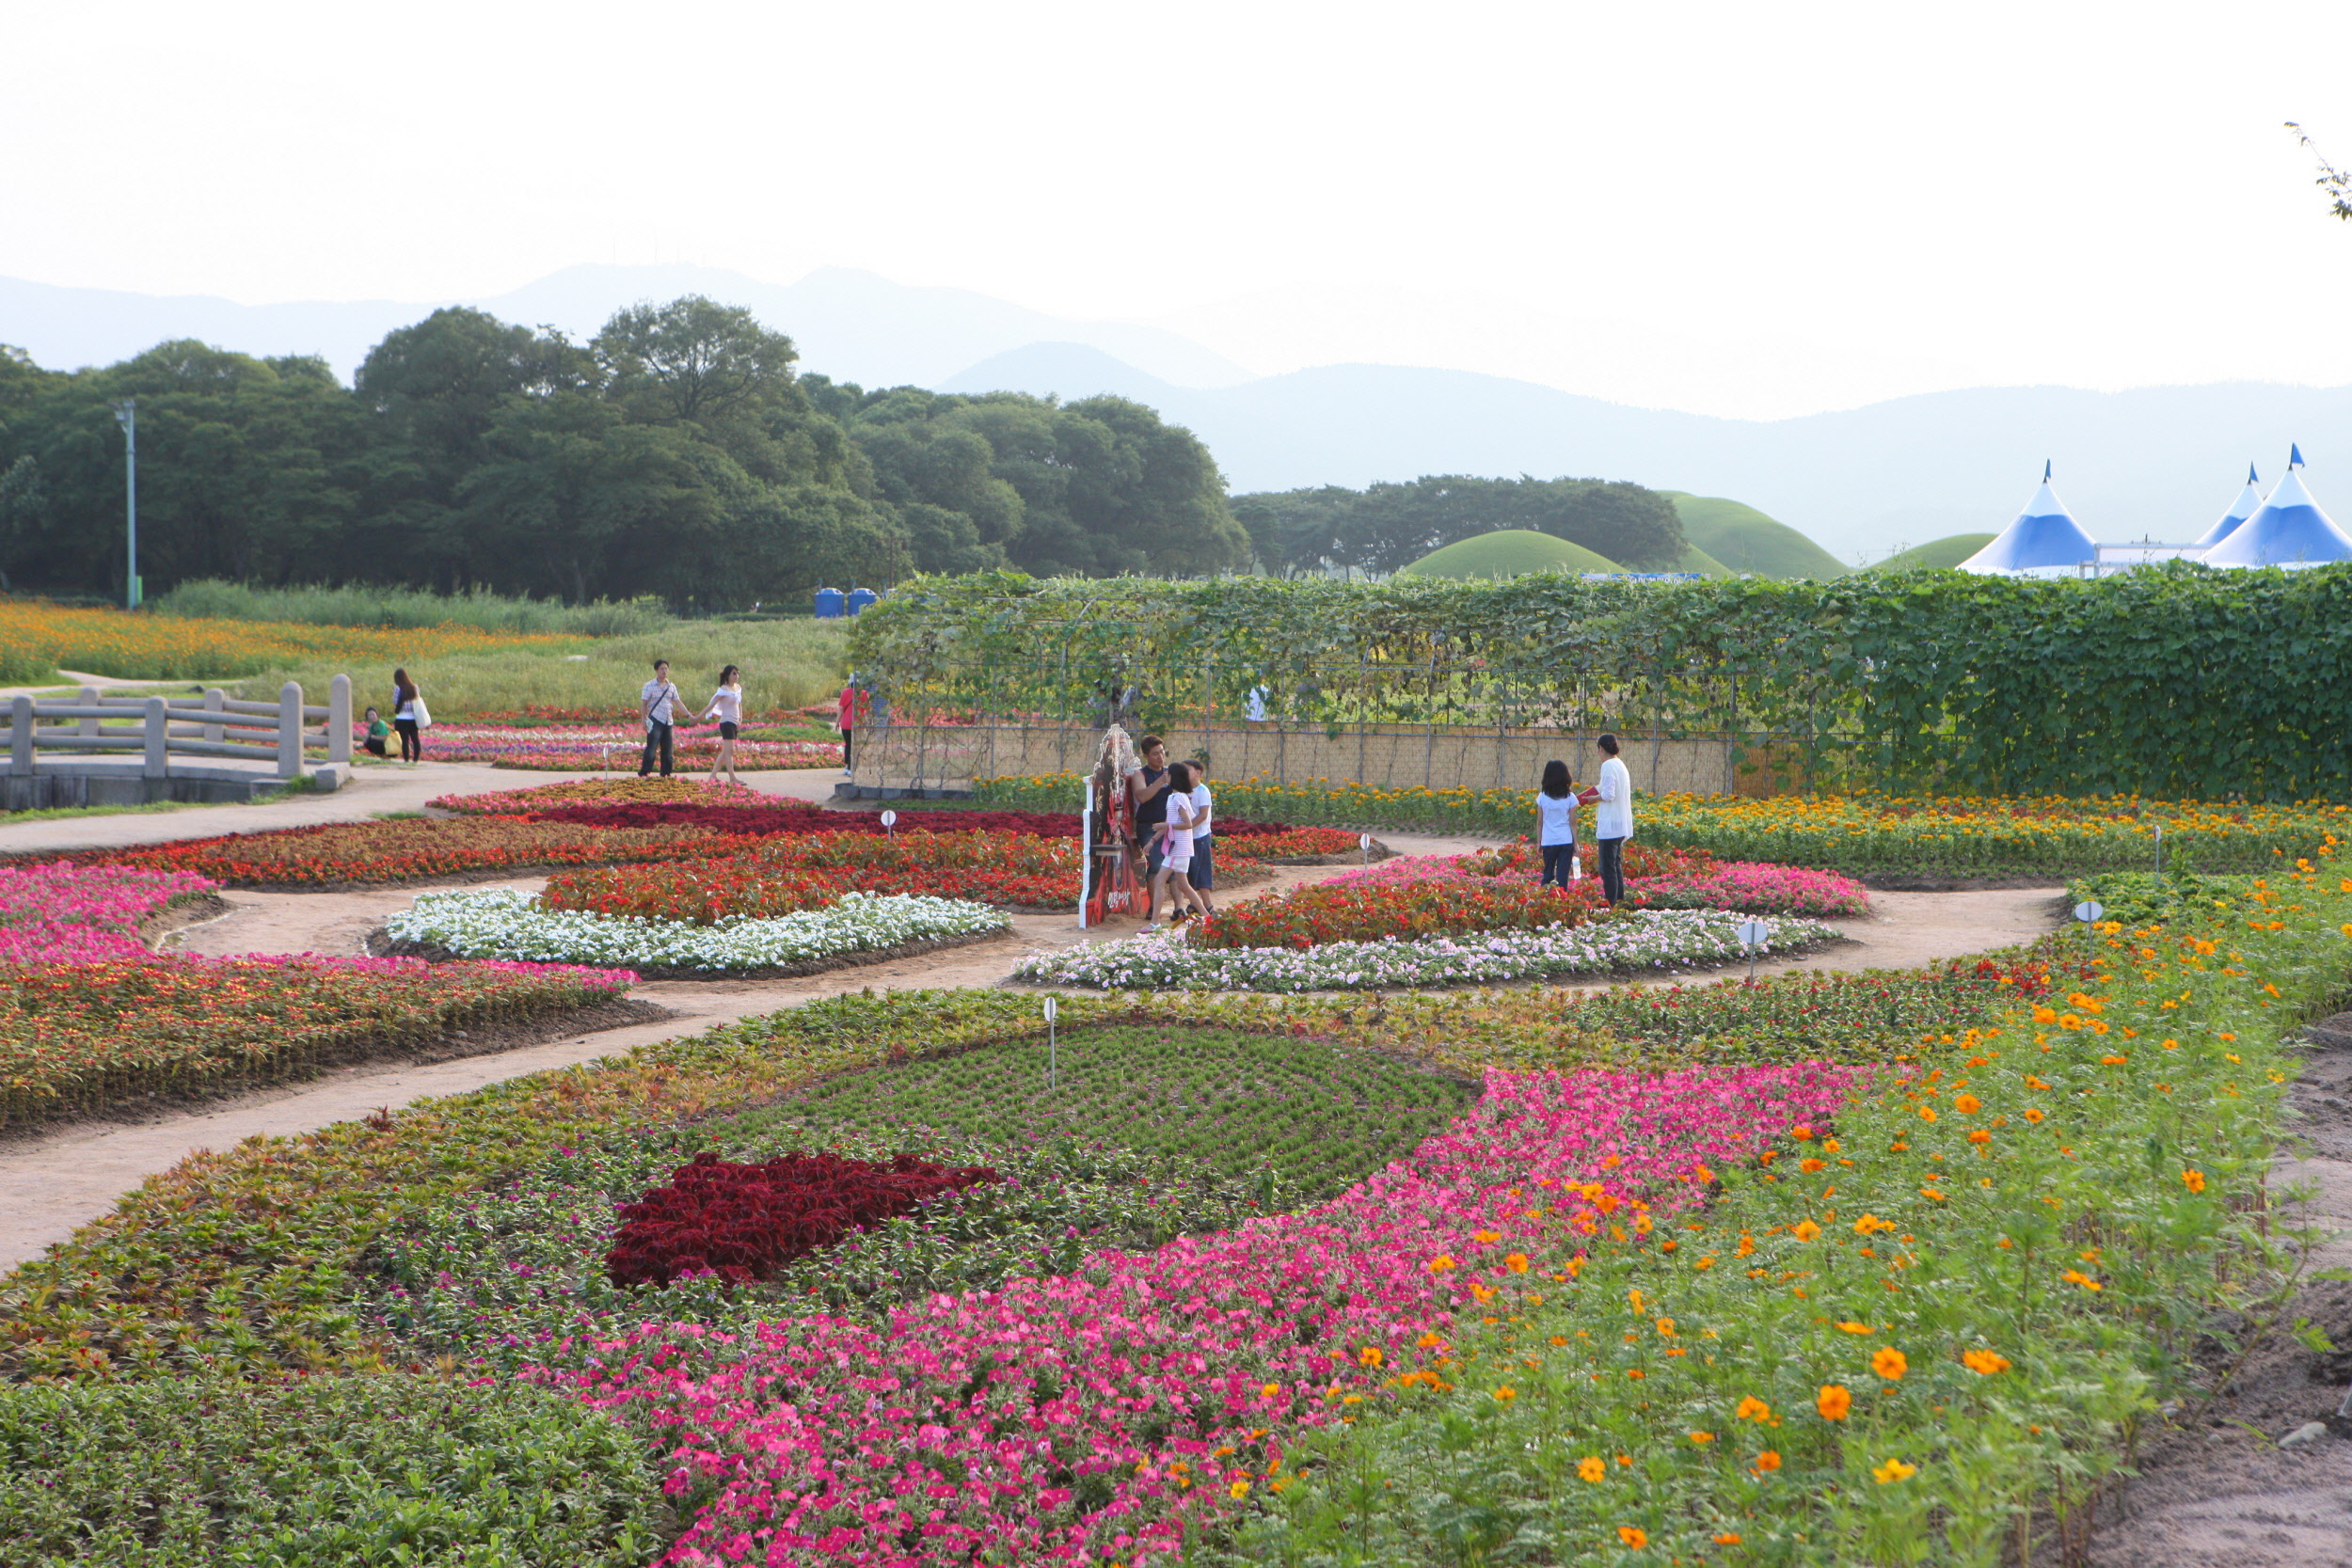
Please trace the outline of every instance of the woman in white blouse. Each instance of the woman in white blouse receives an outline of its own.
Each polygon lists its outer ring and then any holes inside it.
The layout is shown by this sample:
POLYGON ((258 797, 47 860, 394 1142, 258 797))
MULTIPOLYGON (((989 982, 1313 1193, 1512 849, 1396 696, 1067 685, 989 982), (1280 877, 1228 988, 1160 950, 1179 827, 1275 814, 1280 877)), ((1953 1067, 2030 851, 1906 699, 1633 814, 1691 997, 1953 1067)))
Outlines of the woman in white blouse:
POLYGON ((701 717, 704 722, 715 717, 719 723, 721 738, 710 774, 712 782, 716 782, 722 769, 725 770, 729 782, 739 784, 735 769, 735 752, 741 721, 742 689, 739 668, 730 663, 720 673, 716 691, 701 717))
POLYGON ((1623 847, 1633 832, 1629 771, 1619 756, 1621 746, 1615 734, 1599 735, 1597 743, 1606 757, 1599 768, 1597 786, 1585 791, 1581 800, 1597 805, 1595 833, 1597 848, 1597 868, 1608 902, 1613 906, 1624 898, 1623 847))

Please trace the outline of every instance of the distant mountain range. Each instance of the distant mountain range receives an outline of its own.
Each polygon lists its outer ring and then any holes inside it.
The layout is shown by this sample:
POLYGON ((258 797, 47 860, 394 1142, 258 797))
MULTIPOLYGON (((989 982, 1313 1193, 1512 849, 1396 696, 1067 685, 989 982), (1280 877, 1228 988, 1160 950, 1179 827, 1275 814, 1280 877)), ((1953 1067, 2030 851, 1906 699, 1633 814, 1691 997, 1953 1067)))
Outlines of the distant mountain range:
MULTIPOLYGON (((747 307, 799 343, 803 368, 870 386, 910 383, 958 391, 1010 389, 1072 398, 1109 391, 1152 404, 1208 442, 1236 492, 1399 480, 1438 472, 1596 476, 1746 502, 1794 528, 1848 562, 1953 534, 1998 531, 2031 494, 2043 458, 2055 459, 2057 488, 2096 539, 2185 541, 2201 532, 2233 499, 2249 459, 2273 479, 2291 440, 2303 444, 2312 488, 2352 516, 2352 388, 2231 384, 2105 393, 2060 388, 1993 388, 1927 394, 1774 422, 1739 420, 1610 404, 1541 385, 1472 372, 1388 365, 1329 365, 1263 378, 1173 331, 1133 324, 1069 321, 961 290, 903 287, 868 273, 827 268, 787 286, 706 267, 579 266, 476 305, 507 319, 587 335, 621 304, 697 292, 747 307)), ((175 336, 258 354, 316 353, 347 374, 372 343, 434 307, 389 302, 247 306, 204 297, 167 298, 0 280, 0 337, 52 367, 113 362, 175 336)))

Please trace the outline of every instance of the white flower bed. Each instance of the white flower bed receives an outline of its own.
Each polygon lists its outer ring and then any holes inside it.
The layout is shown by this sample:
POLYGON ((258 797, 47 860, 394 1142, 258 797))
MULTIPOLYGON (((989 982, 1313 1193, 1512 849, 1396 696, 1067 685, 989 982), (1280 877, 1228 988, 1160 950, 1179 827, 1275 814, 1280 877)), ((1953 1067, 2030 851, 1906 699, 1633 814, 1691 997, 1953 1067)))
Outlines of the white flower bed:
MULTIPOLYGON (((1230 990, 1277 992, 1495 983, 1557 976, 1679 969, 1740 961, 1745 957, 1736 927, 1755 916, 1724 911, 1640 911, 1574 927, 1468 936, 1335 942, 1310 948, 1197 948, 1176 933, 1157 933, 1026 958, 1013 971, 1016 981, 1122 990, 1230 990)), ((1818 922, 1788 917, 1762 917, 1771 933, 1763 952, 1801 950, 1837 938, 1838 932, 1818 922)))
POLYGON ((434 945, 464 958, 531 960, 645 970, 729 971, 788 967, 923 941, 1003 931, 1010 927, 1008 915, 981 904, 925 896, 848 893, 833 907, 771 918, 741 918, 707 927, 681 922, 548 910, 533 896, 508 889, 421 892, 408 910, 389 920, 385 931, 392 940, 434 945))

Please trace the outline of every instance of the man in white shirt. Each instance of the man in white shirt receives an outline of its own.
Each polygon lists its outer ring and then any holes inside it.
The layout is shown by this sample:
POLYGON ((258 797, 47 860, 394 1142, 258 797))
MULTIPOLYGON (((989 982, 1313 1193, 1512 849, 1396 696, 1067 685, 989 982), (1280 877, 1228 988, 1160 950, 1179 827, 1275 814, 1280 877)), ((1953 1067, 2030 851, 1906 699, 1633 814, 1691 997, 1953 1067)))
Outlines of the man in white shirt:
POLYGON ((1596 742, 1604 754, 1596 787, 1585 790, 1581 799, 1588 803, 1597 803, 1595 829, 1599 874, 1607 901, 1613 906, 1624 897, 1623 847, 1633 832, 1629 771, 1620 757, 1621 745, 1615 734, 1602 734, 1596 742))
POLYGON ((654 768, 658 750, 660 774, 665 779, 672 776, 674 766, 674 724, 678 711, 683 707, 682 695, 671 680, 669 661, 656 660, 653 677, 641 689, 641 707, 646 728, 639 776, 647 777, 654 768))

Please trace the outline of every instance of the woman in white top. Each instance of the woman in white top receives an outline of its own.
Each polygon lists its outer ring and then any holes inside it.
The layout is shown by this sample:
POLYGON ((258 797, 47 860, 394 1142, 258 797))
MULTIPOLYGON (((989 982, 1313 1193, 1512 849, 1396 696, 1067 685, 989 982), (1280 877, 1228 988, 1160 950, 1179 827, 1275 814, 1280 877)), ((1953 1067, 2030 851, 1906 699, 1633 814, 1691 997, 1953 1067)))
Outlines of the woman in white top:
POLYGON ((423 705, 420 689, 403 667, 393 671, 394 693, 394 712, 393 726, 400 739, 401 758, 404 763, 421 763, 421 717, 420 711, 423 705))
POLYGON ((1596 828, 1598 867, 1606 898, 1613 907, 1624 898, 1623 847, 1633 832, 1629 771, 1619 756, 1621 746, 1615 734, 1599 735, 1597 743, 1606 756, 1599 769, 1597 788, 1587 790, 1582 797, 1588 802, 1597 802, 1596 828))
POLYGON ((1546 762, 1535 803, 1538 822, 1538 839, 1543 867, 1541 884, 1565 889, 1570 879, 1581 874, 1576 863, 1577 849, 1573 816, 1581 803, 1565 761, 1555 759, 1546 762))
MULTIPOLYGON (((1171 922, 1179 900, 1206 918, 1209 910, 1188 881, 1193 832, 1200 818, 1190 800, 1195 778, 1185 763, 1174 763, 1168 768, 1166 816, 1153 830, 1164 845, 1160 864, 1152 879, 1152 906, 1155 911, 1160 895, 1165 892, 1170 899, 1171 922)), ((1154 925, 1147 920, 1144 929, 1154 929, 1154 925)))
POLYGON ((720 740, 710 774, 711 781, 716 783, 723 767, 730 783, 740 784, 735 770, 735 752, 741 721, 742 689, 739 666, 728 664, 720 673, 716 691, 700 718, 701 722, 715 718, 719 721, 720 740))

